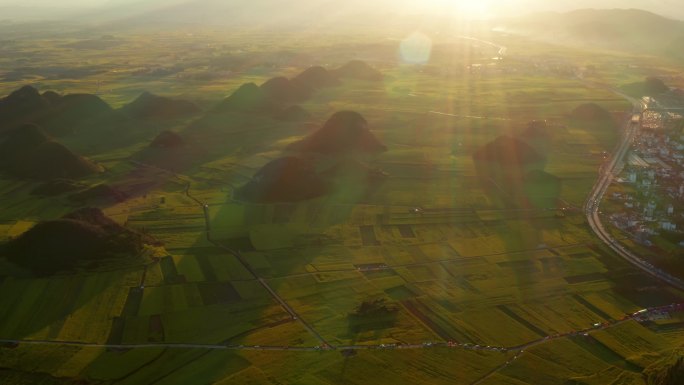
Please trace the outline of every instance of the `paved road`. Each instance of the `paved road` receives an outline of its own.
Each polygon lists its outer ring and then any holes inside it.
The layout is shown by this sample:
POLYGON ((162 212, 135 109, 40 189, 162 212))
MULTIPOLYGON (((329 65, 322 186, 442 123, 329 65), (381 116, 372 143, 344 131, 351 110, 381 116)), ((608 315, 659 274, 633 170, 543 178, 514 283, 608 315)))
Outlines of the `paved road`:
POLYGON ((482 377, 470 384, 472 385, 479 385, 501 370, 510 365, 529 349, 536 346, 552 341, 563 338, 582 336, 589 336, 589 333, 601 330, 606 330, 633 320, 640 322, 647 320, 650 313, 655 313, 673 311, 680 311, 684 310, 684 304, 679 303, 646 309, 643 309, 632 314, 625 315, 622 319, 610 322, 603 323, 588 329, 550 336, 545 337, 541 339, 530 342, 523 345, 506 348, 506 352, 515 352, 515 354, 505 362, 497 367, 488 372, 482 377))
MULTIPOLYGON (((419 349, 447 348, 480 351, 498 352, 503 354, 516 353, 507 362, 486 375, 490 376, 499 369, 506 366, 530 348, 556 340, 585 334, 595 331, 608 329, 632 320, 639 322, 646 320, 650 313, 655 313, 684 310, 684 303, 680 303, 646 309, 630 314, 619 320, 608 322, 584 329, 545 337, 520 345, 508 347, 478 345, 470 343, 448 342, 427 342, 420 344, 379 344, 336 346, 301 346, 245 345, 212 344, 174 343, 115 344, 103 344, 74 341, 42 340, 0 339, 0 348, 5 347, 11 348, 14 344, 67 346, 116 349, 150 349, 157 348, 180 349, 242 350, 281 351, 337 351, 350 350, 419 349)), ((486 378, 480 378, 476 383, 482 382, 486 378)))
POLYGON ((191 195, 190 191, 191 183, 187 182, 186 195, 202 206, 204 215, 206 235, 208 241, 223 250, 234 256, 259 283, 285 311, 289 314, 292 319, 297 321, 312 335, 321 343, 323 347, 330 347, 330 344, 307 322, 301 317, 295 311, 263 278, 259 276, 238 250, 234 250, 218 242, 211 239, 210 223, 211 223, 208 206, 195 197, 191 195))
MULTIPOLYGON (((172 175, 179 180, 185 183, 185 191, 186 196, 200 206, 203 212, 205 227, 206 237, 208 241, 217 247, 233 255, 272 297, 290 316, 292 320, 296 320, 311 334, 320 342, 322 347, 327 348, 331 346, 310 324, 300 317, 292 307, 279 295, 268 284, 264 279, 259 276, 244 258, 238 250, 234 250, 218 242, 211 239, 211 229, 210 225, 211 221, 209 213, 209 206, 191 193, 191 182, 190 178, 178 174, 172 171, 161 168, 153 165, 131 160, 132 163, 140 166, 154 169, 168 173, 172 175)), ((193 347, 181 345, 178 347, 193 347)), ((274 350, 271 348, 264 350, 274 350)))
POLYGON ((219 243, 209 240, 217 246, 225 250, 236 257, 236 258, 257 280, 261 285, 281 306, 290 316, 293 320, 297 320, 304 328, 320 342, 322 346, 327 348, 331 346, 323 336, 319 333, 307 322, 278 294, 271 287, 263 278, 259 277, 251 267, 245 260, 239 251, 233 250, 219 243))
MULTIPOLYGON (((655 277, 679 289, 684 290, 684 281, 673 276, 664 271, 659 269, 641 258, 618 242, 604 227, 601 221, 599 210, 600 204, 603 197, 621 167, 622 161, 631 146, 633 140, 638 131, 638 126, 632 125, 629 120, 625 125, 623 137, 607 166, 602 168, 597 182, 591 192, 585 206, 585 212, 590 227, 599 238, 614 251, 619 255, 632 264, 650 275, 655 277)), ((621 93, 614 91, 634 104, 634 112, 641 111, 640 102, 621 93)))
POLYGON ((461 35, 463 36, 457 36, 460 38, 466 40, 474 41, 488 45, 489 45, 498 49, 498 54, 500 58, 503 58, 506 54, 508 50, 507 47, 501 45, 494 42, 476 38, 471 36, 465 36, 461 35))
POLYGON ((513 119, 508 118, 492 116, 482 116, 464 115, 460 115, 442 112, 436 111, 429 111, 428 114, 437 115, 466 119, 474 119, 491 120, 510 121, 513 119))

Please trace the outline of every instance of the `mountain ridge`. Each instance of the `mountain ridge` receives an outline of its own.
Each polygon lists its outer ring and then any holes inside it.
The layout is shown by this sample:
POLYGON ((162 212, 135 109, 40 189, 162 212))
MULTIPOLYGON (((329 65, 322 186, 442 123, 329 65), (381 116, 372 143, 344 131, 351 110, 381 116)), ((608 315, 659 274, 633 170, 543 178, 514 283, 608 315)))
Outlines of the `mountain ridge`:
POLYGON ((684 21, 678 20, 640 9, 579 9, 564 13, 552 12, 535 13, 517 18, 501 19, 503 29, 509 32, 525 35, 542 40, 560 43, 578 44, 589 47, 644 54, 661 55, 684 60, 684 52, 680 49, 684 44, 684 21))

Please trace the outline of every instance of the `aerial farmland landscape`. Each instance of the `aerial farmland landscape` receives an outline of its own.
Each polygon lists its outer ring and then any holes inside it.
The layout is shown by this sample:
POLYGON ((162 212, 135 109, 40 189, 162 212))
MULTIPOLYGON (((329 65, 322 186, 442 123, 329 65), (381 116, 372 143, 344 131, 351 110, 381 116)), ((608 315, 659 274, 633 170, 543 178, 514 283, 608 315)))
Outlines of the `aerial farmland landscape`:
POLYGON ((139 384, 291 384, 684 385, 684 13, 674 1, 603 0, 566 2, 531 0, 379 0, 374 2, 313 0, 100 0, 28 1, 0 0, 0 384, 90 385, 139 384))

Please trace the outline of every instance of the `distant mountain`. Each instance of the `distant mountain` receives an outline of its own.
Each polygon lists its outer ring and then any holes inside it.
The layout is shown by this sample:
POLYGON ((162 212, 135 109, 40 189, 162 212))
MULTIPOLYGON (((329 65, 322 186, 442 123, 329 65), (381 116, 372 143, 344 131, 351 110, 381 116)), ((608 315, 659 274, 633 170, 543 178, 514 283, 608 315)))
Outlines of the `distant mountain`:
POLYGON ((43 6, 39 7, 31 6, 0 6, 0 21, 23 22, 31 22, 47 20, 60 20, 69 18, 82 13, 85 9, 78 7, 61 7, 43 6))
MULTIPOLYGON (((135 24, 234 24, 253 23, 258 20, 262 20, 264 24, 279 23, 278 19, 298 12, 301 7, 295 2, 280 0, 260 0, 256 1, 242 0, 223 1, 215 0, 151 0, 147 1, 111 1, 101 10, 92 12, 88 17, 92 20, 107 22, 135 24), (273 9, 286 9, 287 12, 274 13, 273 9), (269 14, 268 18, 263 16, 269 14)), ((301 22, 300 18, 297 22, 301 22)))
POLYGON ((159 24, 168 25, 219 25, 235 27, 247 27, 255 29, 286 28, 300 29, 319 25, 326 30, 354 27, 359 24, 372 25, 380 21, 392 22, 396 19, 388 16, 406 14, 405 7, 397 7, 389 0, 376 1, 354 0, 345 1, 342 7, 337 0, 196 0, 161 0, 129 1, 110 1, 105 7, 80 16, 79 19, 97 23, 109 23, 116 26, 127 25, 150 26, 159 24))
POLYGON ((525 34, 537 38, 556 42, 580 44, 603 49, 668 56, 684 59, 684 22, 657 15, 647 11, 632 9, 583 9, 565 13, 538 13, 519 18, 505 20, 502 23, 509 32, 525 34))

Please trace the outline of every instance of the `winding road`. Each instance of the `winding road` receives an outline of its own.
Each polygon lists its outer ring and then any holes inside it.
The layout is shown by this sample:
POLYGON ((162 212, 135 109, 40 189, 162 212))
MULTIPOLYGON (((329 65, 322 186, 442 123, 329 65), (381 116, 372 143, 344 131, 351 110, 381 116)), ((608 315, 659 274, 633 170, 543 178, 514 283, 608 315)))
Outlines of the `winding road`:
MULTIPOLYGON (((625 125, 622 139, 607 166, 601 168, 600 175, 589 196, 584 208, 588 223, 595 234, 607 245, 615 252, 633 265, 650 275, 679 289, 684 290, 684 281, 671 275, 647 262, 618 242, 604 227, 601 221, 599 208, 602 199, 621 167, 624 158, 631 146, 633 140, 638 131, 638 127, 627 121, 625 125)), ((641 112, 641 108, 640 101, 613 90, 613 92, 630 101, 634 106, 634 113, 641 112)))

